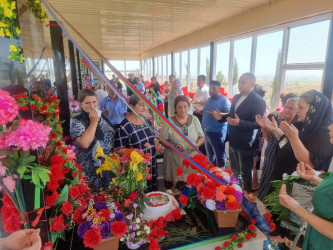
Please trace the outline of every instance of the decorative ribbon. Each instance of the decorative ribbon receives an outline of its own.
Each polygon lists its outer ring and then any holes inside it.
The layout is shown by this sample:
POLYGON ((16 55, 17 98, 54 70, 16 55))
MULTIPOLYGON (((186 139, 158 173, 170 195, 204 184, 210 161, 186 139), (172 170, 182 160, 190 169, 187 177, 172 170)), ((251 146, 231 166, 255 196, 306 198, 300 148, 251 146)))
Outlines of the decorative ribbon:
POLYGON ((40 222, 44 222, 48 220, 40 220, 40 218, 42 215, 43 211, 48 209, 51 207, 49 206, 44 206, 44 207, 37 209, 34 210, 29 212, 24 213, 24 217, 26 218, 26 223, 32 225, 30 226, 36 227, 36 225, 40 222), (31 224, 28 216, 28 214, 35 213, 37 210, 37 215, 33 221, 31 224))
MULTIPOLYGON (((45 183, 41 184, 40 182, 39 184, 35 185, 34 198, 34 210, 39 209, 40 207, 40 190, 45 187, 45 183)), ((32 176, 26 175, 24 175, 22 179, 31 180, 32 180, 32 176)))
MULTIPOLYGON (((51 9, 51 8, 61 16, 64 20, 71 28, 75 30, 66 20, 66 19, 62 17, 60 13, 56 11, 54 7, 46 0, 41 0, 47 9, 54 19, 62 29, 66 36, 70 39, 81 54, 85 58, 87 63, 90 65, 91 69, 94 73, 114 90, 121 99, 125 100, 127 99, 119 90, 105 75, 87 55, 83 50, 76 42, 73 37, 69 33, 62 23, 51 9)), ((115 68, 95 49, 90 45, 93 49, 97 53, 102 57, 104 62, 109 66, 114 73, 118 75, 135 94, 142 100, 156 113, 165 121, 168 126, 172 128, 186 141, 199 153, 202 154, 187 137, 183 135, 181 131, 170 122, 154 105, 149 102, 147 98, 140 93, 135 87, 131 85, 123 75, 115 68)), ((179 155, 183 158, 186 159, 202 173, 218 183, 223 185, 223 182, 219 178, 212 174, 207 170, 191 159, 191 158, 184 154, 162 137, 159 133, 156 128, 153 128, 147 124, 146 124, 149 128, 157 134, 159 138, 165 142, 179 155)), ((81 37, 81 35, 76 31, 81 37)))

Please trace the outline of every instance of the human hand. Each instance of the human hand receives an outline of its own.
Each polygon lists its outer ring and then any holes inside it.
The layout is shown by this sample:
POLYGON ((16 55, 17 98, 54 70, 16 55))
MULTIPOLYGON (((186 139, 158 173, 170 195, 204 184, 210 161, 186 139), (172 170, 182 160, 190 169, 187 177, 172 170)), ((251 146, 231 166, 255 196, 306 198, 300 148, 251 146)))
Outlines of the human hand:
POLYGON ((290 141, 298 139, 298 129, 293 125, 291 124, 290 126, 287 122, 283 121, 282 121, 280 125, 280 129, 283 131, 290 141))
POLYGON ((33 229, 26 229, 24 230, 20 230, 13 233, 9 236, 5 238, 1 241, 0 248, 4 250, 20 250, 24 249, 31 250, 39 250, 41 247, 41 240, 39 234, 40 230, 38 228, 37 230, 33 229))
POLYGON ((265 121, 260 115, 256 115, 255 118, 255 119, 257 123, 262 129, 266 129, 266 125, 265 121))
POLYGON ((176 144, 174 145, 179 151, 184 152, 185 150, 183 147, 183 146, 176 144))
POLYGON ((229 124, 233 126, 239 126, 240 120, 240 119, 236 113, 235 114, 235 118, 228 117, 227 119, 226 119, 229 124))
POLYGON ((109 115, 109 110, 103 108, 102 111, 104 114, 109 115))
POLYGON ((97 123, 99 120, 98 112, 97 109, 94 109, 90 111, 89 114, 89 118, 91 123, 97 123))
POLYGON ((303 179, 309 181, 314 184, 318 184, 321 180, 321 178, 317 176, 317 175, 314 169, 307 164, 303 163, 305 162, 301 162, 297 164, 297 166, 296 170, 298 175, 303 179))
POLYGON ((278 128, 277 122, 276 121, 274 117, 273 116, 271 120, 270 121, 268 117, 265 117, 264 121, 267 129, 271 132, 272 132, 277 128, 278 128))
POLYGON ((213 119, 220 120, 222 119, 222 115, 218 109, 210 111, 211 116, 215 118, 213 119))
POLYGON ((279 195, 279 201, 281 205, 294 212, 300 207, 300 204, 293 198, 288 195, 286 191, 286 186, 284 183, 281 187, 279 195))

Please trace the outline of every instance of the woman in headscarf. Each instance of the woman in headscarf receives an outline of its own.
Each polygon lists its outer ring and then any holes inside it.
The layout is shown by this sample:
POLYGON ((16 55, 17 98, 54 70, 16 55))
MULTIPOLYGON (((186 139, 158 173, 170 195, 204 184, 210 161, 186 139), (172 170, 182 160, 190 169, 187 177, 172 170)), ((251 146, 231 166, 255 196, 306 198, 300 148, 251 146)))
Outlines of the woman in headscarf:
POLYGON ((273 173, 273 179, 281 179, 283 174, 286 173, 289 175, 295 171, 298 162, 303 162, 318 170, 327 171, 329 167, 333 153, 333 146, 330 142, 329 137, 329 131, 328 126, 332 124, 333 120, 332 106, 326 96, 315 90, 311 90, 302 94, 297 104, 297 121, 291 125, 284 121, 282 121, 280 127, 277 131, 281 136, 279 140, 279 147, 276 159, 276 166, 273 173))
POLYGON ((176 97, 180 95, 183 95, 183 91, 181 89, 181 83, 179 79, 176 79, 175 75, 170 75, 169 77, 169 81, 171 85, 171 87, 169 91, 168 100, 168 117, 170 117, 174 116, 175 109, 174 106, 174 102, 176 97))

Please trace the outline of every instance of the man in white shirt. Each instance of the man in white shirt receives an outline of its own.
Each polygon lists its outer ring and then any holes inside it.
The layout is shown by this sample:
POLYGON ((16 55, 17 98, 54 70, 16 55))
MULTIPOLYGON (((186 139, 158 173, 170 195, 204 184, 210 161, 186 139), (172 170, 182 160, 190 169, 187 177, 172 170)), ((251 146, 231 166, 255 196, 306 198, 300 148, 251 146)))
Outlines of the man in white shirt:
POLYGON ((206 76, 204 75, 199 75, 197 79, 197 84, 198 88, 191 103, 193 104, 194 111, 193 114, 199 119, 200 123, 202 123, 203 111, 203 109, 209 97, 209 89, 206 84, 206 76))

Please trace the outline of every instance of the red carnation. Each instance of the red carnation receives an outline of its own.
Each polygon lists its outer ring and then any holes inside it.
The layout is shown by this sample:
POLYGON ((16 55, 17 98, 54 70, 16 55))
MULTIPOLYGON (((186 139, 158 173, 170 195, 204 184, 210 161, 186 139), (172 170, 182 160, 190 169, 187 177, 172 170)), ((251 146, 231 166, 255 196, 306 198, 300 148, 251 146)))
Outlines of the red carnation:
POLYGON ((75 185, 77 186, 79 190, 81 195, 84 195, 86 191, 86 186, 83 184, 77 184, 79 185, 75 185))
POLYGON ((228 247, 230 245, 230 241, 225 241, 223 244, 224 247, 228 247))
POLYGON ((221 250, 222 249, 221 246, 217 246, 216 248, 215 246, 215 250, 221 250))
POLYGON ((230 186, 228 186, 225 192, 226 195, 234 195, 236 191, 234 187, 230 186))
POLYGON ((276 228, 275 222, 274 224, 273 222, 269 224, 271 231, 274 231, 276 228))
POLYGON ((66 216, 68 216, 72 213, 73 209, 73 205, 68 202, 69 201, 65 201, 62 203, 62 207, 61 209, 62 213, 66 216))
POLYGON ((224 171, 230 174, 231 175, 232 175, 232 171, 228 169, 224 170, 224 171))
POLYGON ((231 210, 235 210, 238 209, 239 205, 238 201, 233 201, 235 202, 227 202, 226 204, 226 208, 231 210))
POLYGON ((45 200, 45 202, 47 206, 53 206, 59 197, 59 195, 57 191, 56 191, 51 195, 46 195, 45 200))
POLYGON ((23 111, 28 111, 29 110, 28 106, 23 106, 18 108, 20 109, 18 110, 23 111))
POLYGON ((196 175, 196 176, 193 181, 194 186, 197 186, 202 183, 202 180, 203 176, 201 175, 196 175))
POLYGON ((253 239, 254 238, 258 235, 254 232, 252 234, 253 239))
POLYGON ((75 167, 80 171, 82 171, 82 165, 77 163, 76 162, 75 167))
POLYGON ((58 187, 59 187, 58 180, 53 179, 48 182, 46 184, 47 187, 50 192, 55 192, 58 187))
POLYGON ((123 206, 118 202, 115 202, 116 206, 117 206, 118 210, 122 210, 123 206))
POLYGON ((19 215, 12 215, 5 220, 5 222, 3 219, 4 225, 4 231, 9 234, 14 232, 20 230, 23 224, 23 222, 21 220, 19 215))
POLYGON ((254 219, 252 218, 250 218, 250 222, 251 224, 255 224, 256 223, 254 219))
POLYGON ((243 247, 243 243, 241 242, 240 241, 237 245, 238 248, 242 248, 243 247))
POLYGON ((254 231, 255 230, 255 226, 252 224, 248 226, 248 228, 250 231, 254 231))
POLYGON ((179 196, 179 200, 180 202, 183 206, 187 206, 188 198, 188 197, 182 194, 179 196))
POLYGON ((123 236, 127 231, 127 227, 126 223, 120 221, 116 221, 111 224, 111 231, 115 237, 123 237, 123 236))
POLYGON ((183 161, 183 166, 187 167, 188 168, 191 164, 191 162, 189 160, 185 159, 183 161))
POLYGON ((170 213, 168 213, 165 217, 165 221, 168 222, 173 221, 173 215, 171 211, 170 213))
POLYGON ((64 177, 64 173, 62 171, 61 166, 57 165, 51 165, 50 169, 49 169, 51 173, 49 174, 51 181, 52 179, 55 180, 62 180, 64 177))
POLYGON ((251 235, 250 233, 246 233, 245 238, 247 239, 245 240, 250 240, 252 236, 251 235))
POLYGON ((196 174, 192 173, 188 175, 187 179, 187 183, 192 186, 194 185, 194 180, 196 176, 196 174))
POLYGON ((160 250, 159 244, 157 240, 153 237, 150 237, 150 242, 148 250, 160 250))
POLYGON ((217 185, 216 186, 216 182, 209 179, 208 178, 207 184, 208 186, 214 189, 215 189, 217 185))
POLYGON ((97 246, 100 242, 102 238, 102 237, 99 230, 94 229, 90 229, 92 230, 88 230, 83 237, 84 240, 83 241, 85 246, 91 248, 93 248, 97 246))
POLYGON ((182 213, 181 215, 180 210, 178 207, 176 210, 175 208, 172 212, 173 218, 176 220, 178 220, 182 218, 182 213))
POLYGON ((75 199, 80 195, 80 191, 78 187, 77 186, 73 186, 69 189, 68 193, 71 199, 75 199))
POLYGON ((79 224, 83 222, 84 221, 85 221, 82 216, 83 214, 83 213, 80 208, 79 208, 75 210, 73 214, 73 219, 76 224, 79 224))
POLYGON ((232 241, 234 241, 239 237, 237 235, 233 235, 232 237, 232 241))
POLYGON ((178 167, 176 171, 177 175, 182 177, 183 175, 183 171, 181 167, 178 167))
POLYGON ((129 199, 132 201, 138 197, 137 193, 133 191, 133 193, 132 191, 129 195, 129 199))
POLYGON ((56 216, 53 220, 50 226, 50 231, 60 232, 66 229, 67 227, 68 226, 64 224, 64 218, 62 214, 60 216, 56 216))
POLYGON ((203 198, 206 199, 213 199, 215 194, 215 193, 213 189, 209 187, 205 187, 204 189, 203 187, 202 194, 203 198))
POLYGON ((53 250, 53 246, 52 242, 48 241, 50 242, 46 242, 42 247, 41 250, 53 250))
POLYGON ((267 213, 265 213, 264 217, 267 222, 269 222, 271 218, 271 214, 267 213))
POLYGON ((101 213, 101 216, 107 219, 109 219, 111 213, 110 210, 106 209, 102 209, 98 212, 101 213))
POLYGON ((19 93, 14 96, 18 99, 27 98, 27 95, 23 93, 19 93))
POLYGON ((51 166, 52 165, 57 165, 61 167, 67 162, 62 158, 63 157, 57 155, 53 155, 50 159, 51 166))

